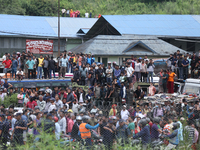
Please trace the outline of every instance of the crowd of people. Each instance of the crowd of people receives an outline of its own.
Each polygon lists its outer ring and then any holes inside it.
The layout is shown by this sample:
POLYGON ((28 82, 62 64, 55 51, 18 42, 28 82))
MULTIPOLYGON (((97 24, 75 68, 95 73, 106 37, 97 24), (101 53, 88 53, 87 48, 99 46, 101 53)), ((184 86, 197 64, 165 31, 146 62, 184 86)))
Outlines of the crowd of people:
POLYGON ((179 79, 184 79, 184 80, 188 78, 189 77, 195 78, 199 78, 200 74, 200 53, 193 52, 193 54, 190 54, 188 53, 184 55, 182 53, 181 55, 179 50, 176 50, 178 51, 174 54, 170 54, 170 56, 167 60, 167 67, 177 74, 177 75, 179 79))
POLYGON ((181 142, 188 142, 192 149, 196 150, 198 148, 199 132, 199 116, 200 106, 199 99, 192 101, 188 101, 185 99, 181 99, 177 104, 170 100, 166 100, 163 105, 161 102, 152 103, 152 102, 127 106, 126 104, 122 105, 121 107, 113 103, 108 112, 105 111, 105 107, 100 108, 96 102, 95 104, 95 95, 91 95, 92 90, 89 90, 88 95, 82 88, 61 88, 55 87, 53 91, 47 87, 44 89, 40 89, 39 91, 24 89, 27 91, 18 91, 18 89, 10 89, 10 92, 6 92, 7 96, 17 93, 18 100, 22 105, 23 109, 16 112, 13 104, 7 110, 2 103, 0 110, 0 136, 1 144, 7 149, 7 141, 11 140, 11 142, 14 146, 26 144, 28 135, 31 133, 36 141, 38 135, 44 133, 55 135, 56 139, 62 141, 62 136, 68 136, 75 142, 84 140, 88 147, 92 146, 92 135, 90 130, 93 130, 99 134, 103 139, 103 144, 110 150, 114 145, 116 143, 124 145, 135 139, 141 138, 143 149, 148 148, 149 144, 154 141, 160 139, 159 134, 162 134, 166 146, 165 149, 168 150, 175 148, 180 145, 181 142), (10 136, 9 132, 10 127, 12 131, 10 136), (186 119, 188 124, 185 126, 186 119))
MULTIPOLYGON (((63 9, 61 10, 62 14, 62 17, 66 17, 64 16, 68 17, 77 18, 82 17, 80 15, 80 11, 79 10, 73 11, 73 9, 68 10, 70 9, 65 10, 67 9, 63 9)), ((88 13, 86 10, 85 14, 85 18, 93 18, 92 16, 92 12, 88 13)), ((101 14, 97 15, 95 15, 94 18, 99 18, 101 17, 101 14)))
MULTIPOLYGON (((7 141, 11 140, 14 145, 24 145, 27 141, 28 133, 33 134, 36 140, 37 136, 43 133, 55 134, 56 140, 62 140, 62 136, 68 136, 75 141, 85 141, 88 149, 92 146, 92 129, 99 134, 103 139, 103 144, 109 150, 113 147, 115 143, 124 145, 134 139, 141 138, 143 149, 147 149, 151 142, 160 139, 159 134, 164 138, 165 149, 168 150, 178 147, 182 141, 186 141, 190 144, 192 149, 196 150, 198 147, 199 137, 199 116, 200 106, 198 97, 193 101, 188 101, 185 99, 180 99, 178 103, 166 99, 164 104, 159 101, 139 104, 135 101, 140 100, 146 95, 153 96, 157 92, 153 84, 153 76, 155 67, 152 59, 148 59, 147 56, 138 58, 132 56, 120 66, 115 62, 106 64, 97 63, 93 54, 74 53, 65 51, 57 58, 42 55, 38 58, 31 53, 22 52, 22 54, 13 52, 12 57, 9 53, 5 53, 2 64, 5 66, 4 70, 7 79, 7 73, 11 71, 12 77, 22 81, 23 78, 30 79, 52 79, 52 73, 55 79, 55 72, 59 72, 59 78, 65 78, 65 72, 73 73, 73 77, 71 81, 83 86, 88 86, 87 91, 79 87, 56 87, 53 89, 46 87, 36 91, 36 89, 22 89, 15 88, 5 79, 0 78, 1 86, 0 94, 2 103, 5 97, 10 97, 17 92, 18 106, 23 109, 16 112, 13 104, 7 109, 4 104, 1 105, 0 112, 1 116, 0 121, 0 139, 3 146, 7 149, 7 141), (134 89, 134 82, 149 82, 150 86, 146 94, 140 86, 134 89), (11 127, 12 133, 8 133, 11 127), (132 92, 132 97, 128 96, 132 92), (187 121, 187 125, 183 124, 187 121)), ((173 93, 173 83, 176 77, 182 79, 181 70, 186 73, 185 69, 190 70, 193 60, 199 61, 195 53, 191 56, 188 53, 182 60, 182 56, 178 51, 166 61, 168 68, 159 72, 157 76, 159 76, 159 93, 173 93), (188 61, 191 58, 191 63, 188 61)), ((185 79, 190 76, 189 72, 183 75, 185 79)))

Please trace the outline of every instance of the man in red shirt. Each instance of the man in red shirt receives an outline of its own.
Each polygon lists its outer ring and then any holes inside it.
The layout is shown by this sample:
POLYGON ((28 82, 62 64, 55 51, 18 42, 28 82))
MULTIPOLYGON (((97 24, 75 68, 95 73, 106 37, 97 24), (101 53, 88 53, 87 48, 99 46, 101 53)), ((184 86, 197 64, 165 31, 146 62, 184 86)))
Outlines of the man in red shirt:
POLYGON ((35 101, 34 97, 30 97, 30 101, 26 104, 26 108, 30 108, 30 109, 34 110, 35 106, 37 106, 37 102, 35 101))
POLYGON ((6 60, 5 60, 1 63, 5 66, 4 71, 5 74, 7 79, 7 73, 10 68, 11 70, 12 62, 9 58, 10 57, 6 57, 6 60))

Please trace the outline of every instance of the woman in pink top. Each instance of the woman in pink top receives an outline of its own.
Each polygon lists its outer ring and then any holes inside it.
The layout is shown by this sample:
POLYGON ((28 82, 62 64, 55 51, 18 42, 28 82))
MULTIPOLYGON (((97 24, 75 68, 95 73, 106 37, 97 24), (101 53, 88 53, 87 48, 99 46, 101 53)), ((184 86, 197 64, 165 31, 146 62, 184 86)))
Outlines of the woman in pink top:
POLYGON ((19 107, 23 107, 23 96, 24 96, 22 92, 22 91, 19 92, 21 93, 17 95, 18 103, 19 107))
MULTIPOLYGON (((71 134, 71 132, 74 124, 73 117, 75 116, 71 116, 68 118, 67 125, 67 132, 70 136, 71 134)), ((71 114, 70 113, 70 115, 71 115, 71 114)))
POLYGON ((153 83, 150 83, 149 90, 149 96, 154 96, 156 92, 156 89, 153 85, 153 83))

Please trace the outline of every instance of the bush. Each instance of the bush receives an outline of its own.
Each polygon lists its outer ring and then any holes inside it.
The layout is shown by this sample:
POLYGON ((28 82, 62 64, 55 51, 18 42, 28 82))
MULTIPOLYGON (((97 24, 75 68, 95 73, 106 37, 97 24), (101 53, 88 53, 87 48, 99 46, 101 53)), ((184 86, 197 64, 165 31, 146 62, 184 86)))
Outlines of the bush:
POLYGON ((4 101, 0 100, 0 104, 4 104, 7 109, 10 105, 12 105, 13 103, 14 106, 18 104, 17 94, 14 94, 10 96, 6 96, 4 99, 4 101))

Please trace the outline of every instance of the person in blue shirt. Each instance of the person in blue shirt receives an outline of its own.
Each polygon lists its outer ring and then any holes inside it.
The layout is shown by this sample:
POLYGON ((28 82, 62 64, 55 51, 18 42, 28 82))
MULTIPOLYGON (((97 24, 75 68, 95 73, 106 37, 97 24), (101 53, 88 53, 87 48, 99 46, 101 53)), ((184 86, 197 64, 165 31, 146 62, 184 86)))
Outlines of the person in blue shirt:
POLYGON ((179 124, 179 130, 178 128, 179 132, 180 136, 179 135, 179 140, 182 141, 183 141, 183 127, 182 123, 178 120, 178 117, 174 117, 174 122, 179 124))
POLYGON ((21 117, 22 120, 27 122, 28 124, 28 116, 29 110, 27 109, 25 109, 22 116, 21 117))
POLYGON ((92 59, 90 54, 88 54, 87 60, 87 64, 91 65, 92 63, 92 59))
MULTIPOLYGON (((101 123, 101 121, 97 124, 94 126, 92 126, 89 124, 88 123, 90 119, 90 117, 86 115, 82 117, 83 124, 82 122, 79 127, 79 131, 78 135, 80 136, 81 134, 81 137, 84 141, 85 139, 86 145, 86 146, 90 147, 91 145, 92 147, 91 134, 90 130, 94 130, 98 128, 101 123)), ((91 148, 87 148, 89 149, 91 148)))
POLYGON ((119 79, 121 72, 121 70, 120 70, 118 65, 115 66, 114 77, 117 77, 115 78, 119 79))
POLYGON ((95 61, 95 58, 93 54, 92 57, 91 63, 92 65, 95 61))
POLYGON ((169 134, 164 132, 165 135, 164 136, 165 138, 169 138, 169 143, 165 149, 168 150, 175 149, 178 145, 180 141, 179 140, 179 136, 180 134, 178 128, 179 130, 179 124, 177 123, 173 123, 173 129, 172 127, 173 132, 172 133, 168 135, 169 134))
POLYGON ((16 79, 16 75, 18 64, 18 60, 17 62, 16 57, 13 57, 12 60, 12 79, 15 73, 15 77, 16 79))
POLYGON ((188 76, 188 70, 189 62, 186 55, 185 54, 184 59, 182 62, 183 70, 183 79, 186 80, 188 76))
POLYGON ((151 126, 147 125, 147 123, 146 119, 141 119, 139 123, 140 128, 141 126, 141 131, 134 136, 133 135, 133 139, 137 139, 140 138, 142 139, 142 142, 143 150, 146 150, 148 146, 149 145, 151 140, 150 135, 150 127, 151 126))
POLYGON ((34 62, 30 56, 29 59, 26 63, 26 67, 28 68, 28 76, 29 80, 31 78, 33 77, 33 70, 35 66, 35 60, 34 62), (32 75, 30 78, 30 74, 32 74, 32 75))
POLYGON ((1 121, 3 122, 0 122, 0 145, 4 146, 3 147, 3 149, 7 149, 7 145, 6 147, 8 139, 9 135, 9 122, 5 120, 7 119, 4 117, 6 117, 3 113, 1 116, 1 121))
POLYGON ((193 120, 195 115, 194 116, 193 107, 189 107, 189 111, 188 118, 189 120, 193 120))

